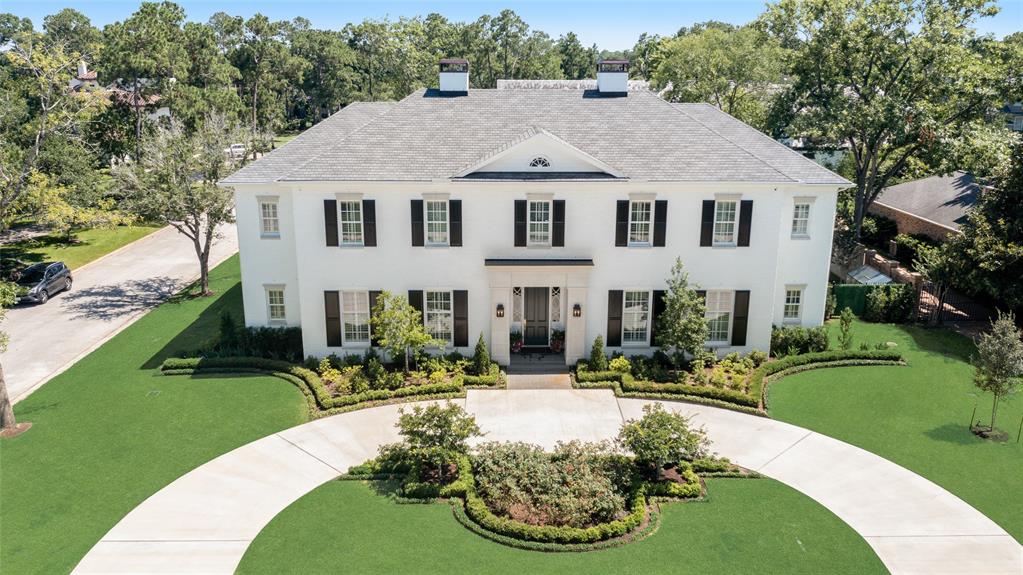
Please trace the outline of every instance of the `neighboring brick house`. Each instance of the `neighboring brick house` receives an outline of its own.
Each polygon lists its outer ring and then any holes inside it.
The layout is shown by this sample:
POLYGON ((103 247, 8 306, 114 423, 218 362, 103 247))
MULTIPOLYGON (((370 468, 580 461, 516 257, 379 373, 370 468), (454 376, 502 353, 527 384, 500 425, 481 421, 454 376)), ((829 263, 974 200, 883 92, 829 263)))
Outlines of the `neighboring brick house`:
POLYGON ((980 187, 971 175, 961 170, 948 175, 931 177, 907 182, 886 188, 869 209, 869 213, 886 217, 896 222, 899 233, 924 235, 936 240, 942 240, 950 233, 959 231, 960 225, 966 221, 968 211, 979 199, 980 187))

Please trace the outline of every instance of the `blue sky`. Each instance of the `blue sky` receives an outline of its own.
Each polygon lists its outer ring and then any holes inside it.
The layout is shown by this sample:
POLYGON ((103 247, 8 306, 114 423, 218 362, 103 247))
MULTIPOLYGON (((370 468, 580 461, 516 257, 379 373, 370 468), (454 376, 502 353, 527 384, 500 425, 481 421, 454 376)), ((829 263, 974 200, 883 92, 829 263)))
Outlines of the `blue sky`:
MULTIPOLYGON (((713 19, 739 24, 750 21, 763 11, 765 1, 736 0, 655 2, 551 1, 488 2, 467 0, 451 2, 406 1, 402 2, 370 2, 311 0, 268 1, 262 0, 177 0, 185 9, 190 19, 203 21, 217 11, 246 16, 261 12, 274 19, 289 19, 301 15, 312 21, 314 27, 338 29, 349 22, 370 18, 409 16, 438 12, 455 21, 474 20, 483 13, 495 14, 505 8, 512 8, 532 27, 546 32, 555 38, 568 31, 575 31, 585 45, 596 43, 600 48, 619 49, 630 47, 641 33, 673 34, 682 26, 713 19)), ((86 14, 97 27, 124 18, 138 8, 138 0, 2 0, 0 10, 29 18, 40 28, 43 16, 71 6, 86 14)), ((1001 0, 1002 11, 997 17, 982 20, 979 25, 980 31, 1000 37, 1023 29, 1023 0, 1001 0)))

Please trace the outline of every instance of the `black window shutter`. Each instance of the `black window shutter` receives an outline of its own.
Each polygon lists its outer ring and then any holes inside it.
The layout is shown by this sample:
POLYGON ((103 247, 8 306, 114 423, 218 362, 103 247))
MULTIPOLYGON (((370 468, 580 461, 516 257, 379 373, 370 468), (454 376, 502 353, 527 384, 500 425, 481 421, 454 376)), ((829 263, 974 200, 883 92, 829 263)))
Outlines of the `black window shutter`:
POLYGON ((463 245, 462 240, 462 204, 461 200, 449 200, 449 218, 450 220, 449 245, 455 247, 460 247, 463 245))
POLYGON ((565 243, 565 200, 553 200, 553 222, 552 247, 563 247, 565 243))
POLYGON ((514 205, 514 247, 525 247, 527 244, 527 200, 515 200, 514 205))
POLYGON ((340 293, 337 291, 324 291, 325 320, 327 347, 338 347, 342 346, 341 316, 340 307, 340 293))
POLYGON ((454 329, 453 338, 455 347, 466 347, 469 345, 468 306, 468 294, 467 290, 454 290, 453 295, 453 320, 454 329))
POLYGON ((704 200, 702 207, 700 245, 702 247, 712 246, 713 240, 713 231, 715 204, 715 200, 704 200))
POLYGON ((654 208, 654 218, 653 245, 656 247, 665 247, 666 237, 667 200, 656 200, 654 208))
POLYGON ((629 200, 617 200, 616 214, 615 237, 615 247, 626 247, 628 244, 628 230, 629 208, 629 200))
POLYGON ((660 316, 665 310, 666 306, 664 301, 665 291, 663 290, 654 290, 652 293, 653 300, 652 304, 650 344, 654 346, 659 345, 657 341, 657 326, 660 316))
POLYGON ((338 221, 338 209, 336 200, 324 200, 324 210, 326 241, 326 246, 339 246, 338 221))
POLYGON ((424 222, 424 207, 423 200, 414 200, 411 200, 411 239, 412 246, 424 246, 425 235, 424 222))
POLYGON ((410 305, 421 313, 421 319, 425 324, 424 303, 424 292, 421 290, 408 290, 408 301, 410 305))
POLYGON ((622 336, 623 295, 623 290, 609 290, 607 320, 607 330, 606 345, 609 347, 617 347, 621 346, 622 336))
POLYGON ((373 247, 377 245, 376 223, 375 210, 375 200, 362 200, 364 239, 364 246, 373 247))
MULTIPOLYGON (((376 291, 369 291, 368 296, 371 318, 375 315, 374 311, 379 297, 382 292, 378 290, 376 291)), ((379 341, 372 326, 372 320, 371 323, 371 346, 375 347, 379 347, 379 341)))
POLYGON ((696 290, 696 293, 701 300, 705 303, 706 299, 706 290, 696 290))
POLYGON ((746 345, 750 290, 737 290, 734 294, 733 319, 731 345, 736 346, 741 346, 746 345))
POLYGON ((737 242, 737 246, 742 247, 747 247, 750 245, 751 225, 753 204, 753 200, 742 200, 740 203, 738 235, 737 242))

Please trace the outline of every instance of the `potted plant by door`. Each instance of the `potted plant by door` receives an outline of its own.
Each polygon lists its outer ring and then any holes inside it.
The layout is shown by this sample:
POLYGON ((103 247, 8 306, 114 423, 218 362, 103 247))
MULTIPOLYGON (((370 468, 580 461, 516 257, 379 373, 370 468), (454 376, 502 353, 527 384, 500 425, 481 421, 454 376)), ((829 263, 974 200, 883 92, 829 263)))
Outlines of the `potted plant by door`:
POLYGON ((551 333, 550 344, 550 348, 553 353, 561 353, 563 347, 565 335, 564 331, 554 329, 551 333))
POLYGON ((523 345, 523 334, 520 332, 510 332, 510 342, 511 352, 515 353, 519 353, 522 349, 523 345))

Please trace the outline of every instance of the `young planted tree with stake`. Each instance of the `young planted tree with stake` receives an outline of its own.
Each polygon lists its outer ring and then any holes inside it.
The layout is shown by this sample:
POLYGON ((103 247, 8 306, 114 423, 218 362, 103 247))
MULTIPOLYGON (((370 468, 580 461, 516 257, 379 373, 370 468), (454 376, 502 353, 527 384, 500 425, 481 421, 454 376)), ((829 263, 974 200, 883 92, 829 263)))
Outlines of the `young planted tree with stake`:
POLYGON ((1016 327, 1013 314, 1000 314, 992 324, 991 330, 979 337, 977 344, 977 354, 973 360, 975 368, 974 383, 980 390, 993 394, 993 402, 990 426, 985 436, 997 435, 995 424, 999 402, 1007 396, 1017 390, 1023 380, 1023 332, 1016 327))
POLYGON ((426 330, 423 324, 421 312, 413 307, 406 298, 386 291, 381 291, 373 311, 371 320, 374 336, 382 347, 386 349, 392 361, 400 357, 404 357, 404 371, 408 374, 411 355, 436 342, 426 330))

